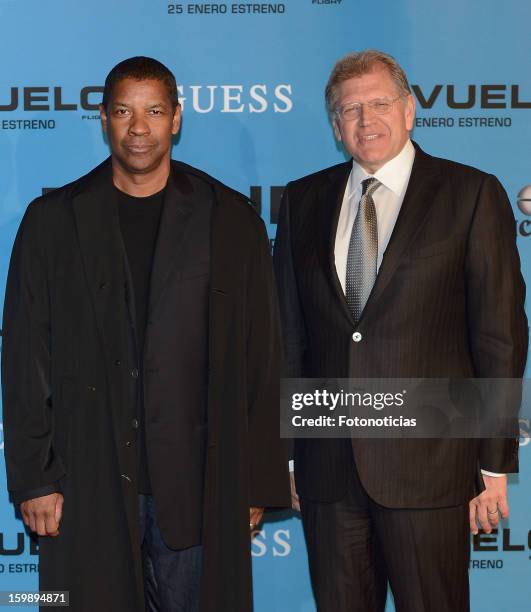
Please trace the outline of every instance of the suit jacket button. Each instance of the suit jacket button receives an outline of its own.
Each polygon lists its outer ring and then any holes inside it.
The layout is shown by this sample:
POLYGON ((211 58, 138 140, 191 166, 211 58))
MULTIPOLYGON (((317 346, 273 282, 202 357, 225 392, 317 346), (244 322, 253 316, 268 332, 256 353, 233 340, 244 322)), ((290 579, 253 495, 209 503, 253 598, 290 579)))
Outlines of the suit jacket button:
POLYGON ((132 421, 132 428, 134 429, 138 429, 139 425, 139 423, 137 419, 135 417, 132 421))
POLYGON ((134 378, 138 378, 139 374, 139 370, 135 368, 131 371, 131 376, 134 378))
POLYGON ((361 333, 359 332, 355 332, 352 334, 352 338, 354 342, 359 342, 361 341, 363 337, 361 333))

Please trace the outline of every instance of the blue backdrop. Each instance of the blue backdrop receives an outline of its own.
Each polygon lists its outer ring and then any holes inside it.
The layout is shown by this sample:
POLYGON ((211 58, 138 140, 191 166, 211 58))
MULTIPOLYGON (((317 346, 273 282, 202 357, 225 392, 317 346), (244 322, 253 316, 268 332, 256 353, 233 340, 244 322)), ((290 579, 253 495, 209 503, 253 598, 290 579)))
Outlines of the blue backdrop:
MULTIPOLYGON (((513 0, 502 4, 494 0, 380 0, 376 4, 352 0, 287 0, 282 3, 202 3, 161 0, 92 0, 88 2, 65 0, 0 0, 0 284, 3 288, 12 242, 26 204, 47 187, 56 187, 85 173, 109 154, 99 125, 97 108, 105 75, 114 64, 129 56, 143 54, 158 58, 175 72, 182 96, 184 112, 182 133, 174 146, 173 156, 205 170, 258 201, 273 239, 279 195, 285 182, 344 159, 333 138, 323 102, 323 89, 334 61, 349 51, 373 46, 392 53, 406 69, 418 100, 414 138, 427 152, 467 163, 496 174, 507 189, 517 217, 518 240, 526 282, 531 281, 531 226, 524 200, 531 198, 531 73, 529 69, 531 4, 526 0, 513 0)), ((521 421, 521 475, 510 478, 511 517, 496 534, 474 538, 471 571, 473 611, 530 610, 531 593, 531 450, 529 421, 521 421)), ((285 513, 266 523, 252 545, 256 612, 314 611, 300 520, 285 513)), ((6 497, 3 463, 3 442, 0 438, 0 590, 36 588, 38 557, 6 497)))

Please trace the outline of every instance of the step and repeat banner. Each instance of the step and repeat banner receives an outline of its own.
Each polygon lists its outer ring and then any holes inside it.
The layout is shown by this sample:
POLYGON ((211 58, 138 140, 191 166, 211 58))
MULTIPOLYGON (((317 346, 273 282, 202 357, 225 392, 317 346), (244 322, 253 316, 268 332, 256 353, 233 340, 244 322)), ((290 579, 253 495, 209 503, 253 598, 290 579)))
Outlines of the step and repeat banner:
MULTIPOLYGON (((178 2, 166 0, 0 0, 0 283, 3 291, 13 239, 27 203, 46 189, 57 187, 82 175, 109 155, 99 123, 98 105, 105 76, 116 62, 133 55, 151 55, 166 64, 176 74, 183 110, 183 127, 173 147, 173 156, 202 169, 253 198, 274 240, 279 201, 287 181, 346 159, 335 142, 325 109, 323 90, 333 63, 346 52, 372 47, 390 52, 406 69, 418 104, 413 137, 428 153, 466 163, 499 176, 514 206, 524 278, 531 284, 531 48, 531 4, 526 0, 511 0, 501 4, 495 0, 381 0, 375 4, 354 0, 286 0, 282 2, 178 2)), ((471 578, 473 611, 530 610, 531 600, 531 422, 521 420, 521 473, 510 480, 511 516, 496 533, 472 538, 471 578)), ((288 512, 271 516, 252 545, 256 612, 310 612, 315 610, 309 582, 305 547, 299 518, 288 512)), ((37 588, 38 552, 7 497, 0 421, 0 590, 37 588)), ((386 609, 394 610, 391 596, 386 609)))

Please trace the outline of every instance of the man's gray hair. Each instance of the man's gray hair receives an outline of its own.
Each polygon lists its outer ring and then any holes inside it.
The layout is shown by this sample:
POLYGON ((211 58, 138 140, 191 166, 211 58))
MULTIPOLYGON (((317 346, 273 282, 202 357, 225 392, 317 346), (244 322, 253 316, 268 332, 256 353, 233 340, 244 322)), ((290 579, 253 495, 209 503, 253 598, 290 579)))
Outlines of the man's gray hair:
POLYGON ((370 72, 379 65, 385 67, 388 71, 397 88, 399 95, 406 96, 410 94, 411 90, 405 72, 392 56, 384 52, 373 49, 370 49, 359 52, 351 52, 339 60, 335 65, 330 75, 325 91, 325 98, 328 111, 331 115, 336 111, 336 107, 338 100, 338 94, 337 90, 339 84, 351 78, 361 76, 370 72))

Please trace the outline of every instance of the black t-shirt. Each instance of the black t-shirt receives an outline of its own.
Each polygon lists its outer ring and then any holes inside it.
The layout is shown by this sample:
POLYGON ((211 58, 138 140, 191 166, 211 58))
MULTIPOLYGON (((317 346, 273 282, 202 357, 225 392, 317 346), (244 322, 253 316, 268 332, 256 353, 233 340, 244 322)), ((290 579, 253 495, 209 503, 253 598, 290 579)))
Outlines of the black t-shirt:
POLYGON ((131 272, 134 288, 138 350, 142 356, 147 317, 151 274, 160 218, 164 199, 165 189, 148 197, 135 197, 118 190, 118 199, 120 226, 131 272))
MULTIPOLYGON (((142 359, 148 311, 151 274, 158 231, 164 199, 165 189, 148 197, 135 197, 120 191, 116 189, 118 197, 118 205, 120 226, 131 273, 133 284, 136 315, 136 331, 140 373, 142 371, 142 359)), ((139 417, 140 425, 138 440, 139 446, 139 492, 145 494, 151 494, 151 486, 147 466, 146 443, 145 438, 143 394, 139 417)), ((138 383, 143 384, 142 378, 138 383)))

